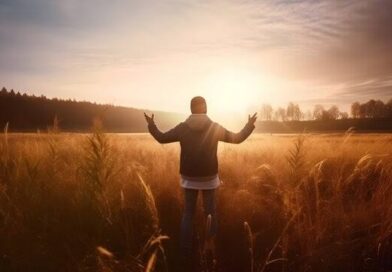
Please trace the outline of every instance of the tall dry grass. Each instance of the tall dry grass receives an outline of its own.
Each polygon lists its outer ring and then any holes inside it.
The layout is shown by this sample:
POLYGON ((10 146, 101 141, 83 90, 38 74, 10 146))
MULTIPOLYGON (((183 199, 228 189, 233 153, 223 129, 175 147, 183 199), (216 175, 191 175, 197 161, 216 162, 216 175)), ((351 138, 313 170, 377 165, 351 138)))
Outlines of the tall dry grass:
MULTIPOLYGON (((179 147, 175 145, 161 145, 153 141, 149 135, 125 135, 105 134, 98 128, 88 135, 53 132, 48 134, 9 134, 7 128, 0 136, 0 271, 180 271, 178 242, 182 203, 182 193, 178 183, 178 159, 179 147)), ((218 235, 214 243, 203 239, 203 233, 208 232, 208 224, 199 208, 196 220, 195 246, 200 260, 200 271, 386 271, 391 268, 392 234, 392 135, 359 135, 350 131, 345 134, 321 135, 254 135, 241 146, 221 144, 219 152, 221 178, 223 182, 218 194, 218 235), (213 249, 213 257, 208 256, 206 249, 213 249)))

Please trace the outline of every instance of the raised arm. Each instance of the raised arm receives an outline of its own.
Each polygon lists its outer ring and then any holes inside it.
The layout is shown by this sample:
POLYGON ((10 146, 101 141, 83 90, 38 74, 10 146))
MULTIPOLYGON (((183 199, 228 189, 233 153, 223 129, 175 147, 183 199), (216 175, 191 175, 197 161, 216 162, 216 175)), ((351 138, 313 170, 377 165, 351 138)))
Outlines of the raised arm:
POLYGON ((252 116, 248 115, 248 121, 247 123, 241 131, 237 133, 234 133, 222 127, 221 126, 221 131, 220 136, 221 134, 220 141, 237 144, 241 143, 248 138, 253 131, 255 127, 255 125, 254 124, 257 118, 257 113, 256 113, 252 116))
POLYGON ((157 127, 154 121, 154 115, 153 113, 151 117, 144 113, 145 118, 147 123, 148 123, 148 129, 150 133, 154 138, 156 140, 160 143, 164 144, 165 143, 170 143, 179 141, 179 135, 180 135, 179 131, 180 125, 178 125, 172 129, 166 132, 161 132, 157 127))

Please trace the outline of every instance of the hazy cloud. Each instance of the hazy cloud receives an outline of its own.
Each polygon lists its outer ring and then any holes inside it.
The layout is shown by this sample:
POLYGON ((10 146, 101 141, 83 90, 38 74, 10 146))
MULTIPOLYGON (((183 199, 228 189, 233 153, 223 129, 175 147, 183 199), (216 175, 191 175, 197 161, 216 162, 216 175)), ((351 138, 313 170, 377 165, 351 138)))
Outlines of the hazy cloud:
MULTIPOLYGON (((48 95, 61 96, 82 95, 69 88, 84 87, 86 98, 112 84, 119 90, 117 99, 130 103, 135 100, 124 100, 120 97, 125 91, 136 87, 152 94, 158 86, 172 95, 187 88, 192 89, 201 80, 215 69, 229 65, 251 67, 254 73, 267 74, 284 82, 303 82, 302 94, 314 89, 320 92, 319 98, 310 95, 308 101, 327 101, 339 95, 348 102, 369 97, 391 97, 392 55, 392 0, 350 0, 346 1, 322 0, 214 1, 194 1, 178 0, 166 1, 86 0, 82 1, 74 0, 55 1, 49 0, 0 0, 0 82, 15 88, 39 88, 48 95), (174 82, 175 74, 181 74, 184 82, 174 82), (149 81, 153 75, 159 75, 155 83, 149 81), (162 76, 169 75, 169 80, 162 76)), ((273 90, 280 96, 292 100, 298 98, 289 88, 273 90)), ((116 93, 96 97, 99 102, 116 93)), ((137 98, 135 102, 144 103, 142 99, 137 98)))

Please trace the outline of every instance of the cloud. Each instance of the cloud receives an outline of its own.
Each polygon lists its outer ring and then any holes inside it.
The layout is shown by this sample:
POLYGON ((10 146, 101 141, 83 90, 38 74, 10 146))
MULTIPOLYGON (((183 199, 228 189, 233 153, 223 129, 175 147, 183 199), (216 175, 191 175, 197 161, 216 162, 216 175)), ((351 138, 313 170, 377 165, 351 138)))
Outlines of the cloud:
POLYGON ((339 98, 346 99, 351 99, 352 102, 354 98, 361 101, 372 99, 382 99, 387 100, 392 98, 392 76, 387 78, 378 80, 371 80, 359 83, 355 83, 350 85, 345 86, 339 93, 339 98))
MULTIPOLYGON (((392 93, 388 83, 392 72, 392 0, 349 0, 345 1, 331 0, 290 0, 242 1, 229 0, 205 1, 178 0, 158 1, 143 0, 138 1, 74 0, 55 1, 49 0, 0 0, 0 81, 10 84, 19 84, 25 88, 43 88, 47 83, 48 92, 61 93, 67 97, 65 86, 69 86, 71 82, 89 82, 89 90, 85 90, 86 95, 111 84, 112 74, 129 75, 138 75, 138 88, 153 91, 148 74, 159 74, 160 69, 174 74, 179 71, 187 80, 190 89, 197 85, 196 80, 202 80, 201 75, 228 65, 236 66, 248 62, 245 66, 252 67, 255 73, 266 73, 285 82, 302 82, 303 90, 309 90, 309 97, 315 97, 311 90, 321 90, 326 86, 331 89, 330 96, 341 95, 345 100, 375 96, 386 97, 392 93)), ((155 83, 165 89, 171 89, 173 94, 187 87, 183 82, 176 87, 172 81, 161 78, 162 82, 155 83)), ((280 90, 280 96, 295 100, 296 96, 288 88, 280 90)), ((319 96, 319 101, 333 99, 323 92, 319 96)))
POLYGON ((319 14, 322 9, 324 14, 317 20, 311 20, 310 24, 304 19, 299 22, 303 27, 303 34, 295 35, 302 38, 302 53, 292 59, 291 64, 298 73, 293 73, 293 77, 305 77, 319 79, 324 81, 361 80, 388 76, 392 74, 392 29, 389 25, 392 25, 392 2, 387 0, 367 1, 355 1, 345 1, 344 6, 333 1, 323 2, 315 9, 308 6, 302 8, 311 13, 319 14))

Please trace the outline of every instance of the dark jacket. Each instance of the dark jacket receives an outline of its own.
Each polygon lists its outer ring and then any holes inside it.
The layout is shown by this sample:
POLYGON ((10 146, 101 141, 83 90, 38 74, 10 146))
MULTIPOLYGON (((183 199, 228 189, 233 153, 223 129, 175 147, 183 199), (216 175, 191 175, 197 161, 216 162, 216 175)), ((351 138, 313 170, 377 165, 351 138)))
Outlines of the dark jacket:
POLYGON ((172 129, 164 133, 159 130, 155 124, 150 124, 148 127, 150 133, 159 143, 165 143, 180 142, 181 147, 180 166, 180 174, 187 177, 207 177, 216 176, 218 172, 217 147, 219 141, 230 143, 241 143, 251 134, 255 127, 252 123, 247 123, 243 129, 238 133, 234 133, 227 130, 217 123, 211 121, 206 114, 192 114, 186 121, 179 124, 172 129))

